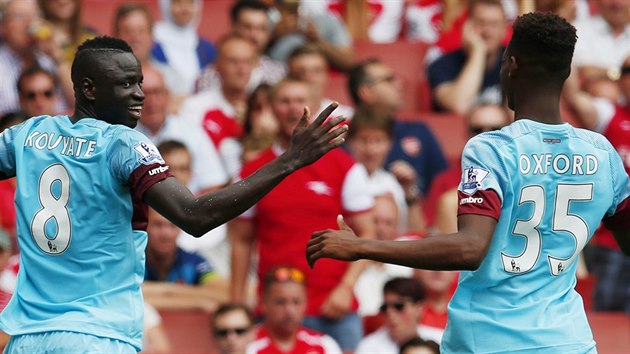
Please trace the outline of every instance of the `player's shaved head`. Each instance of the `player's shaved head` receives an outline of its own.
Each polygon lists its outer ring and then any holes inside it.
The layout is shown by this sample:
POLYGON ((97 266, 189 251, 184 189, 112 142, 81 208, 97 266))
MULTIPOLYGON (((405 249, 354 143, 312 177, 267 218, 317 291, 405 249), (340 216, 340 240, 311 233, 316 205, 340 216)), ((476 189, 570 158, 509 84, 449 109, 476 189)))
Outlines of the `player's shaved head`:
POLYGON ((103 60, 107 60, 109 56, 116 52, 121 53, 133 53, 131 47, 124 41, 117 38, 105 36, 100 36, 86 41, 79 46, 72 65, 71 72, 71 77, 76 94, 81 91, 80 86, 82 78, 98 76, 101 72, 103 66, 97 64, 103 60))

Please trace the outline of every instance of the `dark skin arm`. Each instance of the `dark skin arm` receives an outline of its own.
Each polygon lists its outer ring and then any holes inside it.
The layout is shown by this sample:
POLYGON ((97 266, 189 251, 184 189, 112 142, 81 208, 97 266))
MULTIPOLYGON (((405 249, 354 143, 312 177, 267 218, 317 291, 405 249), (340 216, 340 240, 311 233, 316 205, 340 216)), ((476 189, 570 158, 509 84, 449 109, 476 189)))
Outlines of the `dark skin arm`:
POLYGON ((360 259, 364 259, 422 269, 437 270, 474 270, 478 268, 486 254, 497 223, 496 219, 486 216, 468 214, 458 217, 458 232, 450 234, 433 236, 411 241, 391 241, 359 239, 340 217, 338 221, 341 230, 327 230, 315 232, 307 246, 307 259, 311 268, 319 258, 331 258, 346 261, 354 261, 360 259))
POLYGON ((334 118, 323 124, 338 104, 334 102, 321 112, 313 123, 309 125, 309 110, 305 108, 304 114, 294 131, 287 151, 276 159, 263 167, 247 178, 220 190, 196 197, 185 187, 174 178, 168 178, 155 184, 144 193, 144 199, 146 203, 186 232, 197 237, 241 214, 257 202, 290 174, 298 169, 314 162, 331 150, 344 143, 343 135, 347 129, 347 125, 337 126, 346 120, 341 117, 334 118))

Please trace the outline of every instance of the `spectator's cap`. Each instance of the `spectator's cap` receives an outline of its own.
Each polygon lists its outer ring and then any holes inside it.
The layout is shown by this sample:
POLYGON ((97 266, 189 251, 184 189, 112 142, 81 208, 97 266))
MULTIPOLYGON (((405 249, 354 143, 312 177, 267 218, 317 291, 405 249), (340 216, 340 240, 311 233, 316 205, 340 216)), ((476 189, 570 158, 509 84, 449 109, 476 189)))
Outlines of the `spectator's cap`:
POLYGON ((10 250, 12 245, 11 240, 7 232, 6 232, 2 229, 0 229, 0 249, 5 250, 10 250))

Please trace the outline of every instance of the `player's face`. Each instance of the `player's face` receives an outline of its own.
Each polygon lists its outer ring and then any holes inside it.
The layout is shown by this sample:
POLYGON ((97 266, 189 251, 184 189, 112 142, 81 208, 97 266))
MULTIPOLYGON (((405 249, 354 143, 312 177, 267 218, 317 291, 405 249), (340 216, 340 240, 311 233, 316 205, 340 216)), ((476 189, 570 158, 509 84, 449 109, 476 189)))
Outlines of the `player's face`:
POLYGON ((349 146, 353 155, 358 162, 362 163, 370 174, 383 167, 388 153, 391 149, 391 140, 385 131, 378 129, 373 129, 369 128, 358 131, 352 138, 349 143, 349 146))
POLYGON ((141 116, 141 112, 144 100, 144 94, 141 87, 143 78, 140 64, 136 57, 131 53, 112 52, 108 57, 101 57, 97 64, 99 71, 94 79, 95 91, 94 108, 96 112, 97 118, 113 124, 121 124, 134 129, 141 116))
POLYGON ((274 283, 268 288, 264 298, 265 322, 270 329, 277 333, 285 335, 293 334, 303 321, 306 307, 306 296, 304 286, 305 285, 289 281, 290 282, 274 283))
POLYGON ((214 335, 216 344, 221 354, 244 354, 246 346, 254 339, 254 332, 251 324, 247 316, 242 311, 238 310, 239 311, 233 311, 220 315, 215 321, 214 335))
POLYGON ((413 302, 409 299, 393 293, 386 293, 384 296, 384 305, 387 305, 387 309, 384 310, 385 325, 388 332, 394 341, 400 344, 409 339, 417 335, 417 326, 421 313, 421 305, 413 302))
POLYGON ((286 137, 290 137, 292 133, 304 112, 304 107, 308 105, 310 96, 309 88, 307 84, 299 82, 290 82, 284 84, 278 88, 272 100, 272 107, 273 113, 276 118, 280 128, 280 133, 286 137))

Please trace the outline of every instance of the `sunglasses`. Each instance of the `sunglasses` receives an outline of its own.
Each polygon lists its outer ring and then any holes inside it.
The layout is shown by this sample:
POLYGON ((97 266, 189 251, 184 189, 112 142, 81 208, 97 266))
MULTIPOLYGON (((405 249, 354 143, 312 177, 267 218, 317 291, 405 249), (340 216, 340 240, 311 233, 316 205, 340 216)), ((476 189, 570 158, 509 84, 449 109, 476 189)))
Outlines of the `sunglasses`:
POLYGON ((396 303, 385 303, 380 306, 379 309, 381 313, 386 313, 389 308, 396 310, 396 312, 400 312, 406 307, 407 303, 408 302, 398 302, 396 303))
POLYGON ((270 281, 281 282, 292 281, 298 283, 303 283, 305 279, 304 273, 300 270, 296 268, 288 267, 280 267, 272 271, 268 276, 268 284, 270 281))
POLYGON ((46 97, 47 98, 52 98, 54 94, 54 92, 51 88, 51 90, 39 91, 40 92, 34 91, 29 91, 24 93, 23 95, 26 99, 31 100, 35 99, 37 96, 42 95, 46 97))
POLYGON ((238 327, 236 328, 222 329, 218 329, 214 330, 214 332, 215 336, 223 338, 227 337, 230 333, 234 333, 238 336, 240 336, 244 334, 250 330, 250 327, 238 327))

